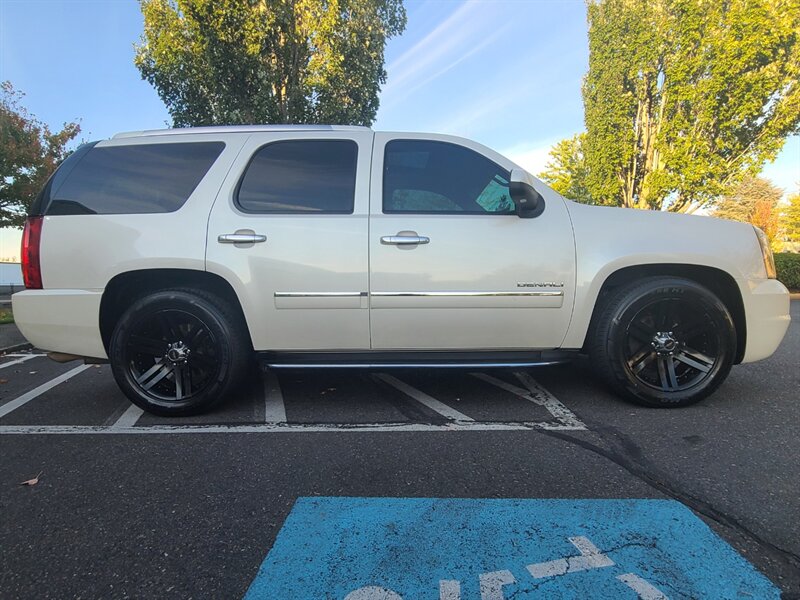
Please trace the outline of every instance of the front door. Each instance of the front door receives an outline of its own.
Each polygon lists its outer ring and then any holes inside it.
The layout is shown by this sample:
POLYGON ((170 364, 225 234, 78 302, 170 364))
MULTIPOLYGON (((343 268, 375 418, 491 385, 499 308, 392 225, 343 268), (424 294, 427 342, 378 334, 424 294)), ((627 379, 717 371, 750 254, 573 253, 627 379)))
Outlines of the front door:
POLYGON ((562 198, 542 186, 546 208, 536 219, 517 218, 508 191, 509 172, 516 165, 476 143, 440 136, 377 133, 375 137, 371 189, 370 260, 371 348, 378 350, 402 349, 449 350, 549 349, 559 347, 567 330, 574 297, 574 248, 571 224, 562 198))
POLYGON ((255 133, 249 137, 221 189, 209 219, 206 262, 208 271, 218 274, 233 285, 242 304, 256 350, 366 350, 370 349, 368 297, 368 195, 373 132, 366 130, 341 130, 255 133))

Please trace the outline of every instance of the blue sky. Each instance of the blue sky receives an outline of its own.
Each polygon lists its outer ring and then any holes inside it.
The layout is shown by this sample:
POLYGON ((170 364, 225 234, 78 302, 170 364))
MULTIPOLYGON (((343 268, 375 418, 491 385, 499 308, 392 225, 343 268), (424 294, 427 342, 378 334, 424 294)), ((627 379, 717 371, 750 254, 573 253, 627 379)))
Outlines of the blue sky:
MULTIPOLYGON (((580 84, 588 62, 584 0, 480 0, 476 1, 406 0, 408 23, 405 34, 388 42, 386 53, 388 80, 383 91, 375 129, 442 132, 473 138, 505 154, 535 173, 545 164, 549 147, 555 142, 584 128, 580 84)), ((141 33, 142 19, 136 0, 0 0, 0 80, 8 80, 26 95, 24 103, 33 114, 56 129, 65 121, 81 119, 84 140, 107 138, 119 131, 164 127, 170 118, 153 88, 141 79, 133 63, 133 45, 141 33)), ((791 138, 775 163, 766 166, 763 174, 788 191, 796 190, 800 179, 800 137, 791 138)), ((0 256, 18 255, 18 232, 0 231, 0 256)))

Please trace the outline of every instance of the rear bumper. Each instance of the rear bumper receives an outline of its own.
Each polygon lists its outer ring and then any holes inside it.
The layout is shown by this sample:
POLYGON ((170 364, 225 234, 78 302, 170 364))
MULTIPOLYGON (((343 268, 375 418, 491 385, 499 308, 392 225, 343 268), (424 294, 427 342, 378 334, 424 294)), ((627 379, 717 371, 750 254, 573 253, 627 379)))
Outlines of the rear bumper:
POLYGON ((790 324, 790 296, 788 291, 778 280, 761 280, 754 282, 750 282, 750 290, 743 298, 745 307, 747 331, 746 349, 742 363, 757 361, 768 357, 773 354, 780 344, 790 324))
POLYGON ((103 359, 107 358, 99 327, 99 314, 102 291, 82 290, 28 290, 12 295, 12 304, 15 322, 23 335, 37 348, 48 351, 65 353, 103 359))

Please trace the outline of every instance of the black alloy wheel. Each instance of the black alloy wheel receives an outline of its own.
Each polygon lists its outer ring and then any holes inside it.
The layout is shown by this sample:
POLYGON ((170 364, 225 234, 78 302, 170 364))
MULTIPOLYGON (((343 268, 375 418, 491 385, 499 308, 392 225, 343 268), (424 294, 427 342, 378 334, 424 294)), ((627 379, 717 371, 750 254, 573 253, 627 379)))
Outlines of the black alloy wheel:
POLYGON ((161 402, 169 404, 188 400, 208 387, 218 376, 220 368, 220 352, 217 342, 206 323, 196 316, 183 310, 166 309, 151 313, 145 313, 142 318, 135 326, 136 333, 128 336, 125 351, 125 357, 129 375, 144 392, 161 402))
POLYGON ((628 324, 626 332, 627 338, 625 361, 631 375, 644 385, 666 392, 682 391, 699 384, 713 372, 713 368, 719 359, 721 342, 714 326, 714 321, 708 316, 704 305, 692 299, 670 299, 655 300, 638 311, 628 324))
POLYGON ((119 386, 132 402, 149 412, 164 416, 193 415, 207 410, 230 394, 245 377, 250 362, 249 337, 240 315, 223 301, 215 296, 199 290, 176 289, 159 291, 135 301, 119 320, 110 343, 110 359, 113 372, 119 386))
POLYGON ((691 280, 658 277, 646 279, 623 287, 611 296, 603 306, 591 332, 590 351, 594 365, 601 376, 624 397, 647 406, 664 407, 686 406, 698 401, 712 393, 724 380, 731 367, 736 348, 735 328, 727 307, 708 289, 691 280))

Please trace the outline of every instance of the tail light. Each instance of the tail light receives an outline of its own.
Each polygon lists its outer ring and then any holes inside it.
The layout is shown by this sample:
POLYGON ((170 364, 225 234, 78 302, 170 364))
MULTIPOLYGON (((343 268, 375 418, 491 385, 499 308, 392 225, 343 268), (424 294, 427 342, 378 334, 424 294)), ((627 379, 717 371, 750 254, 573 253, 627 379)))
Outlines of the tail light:
POLYGON ((41 274, 40 261, 40 247, 42 227, 44 216, 31 216, 26 220, 22 237, 21 262, 24 284, 27 289, 43 289, 41 274))

